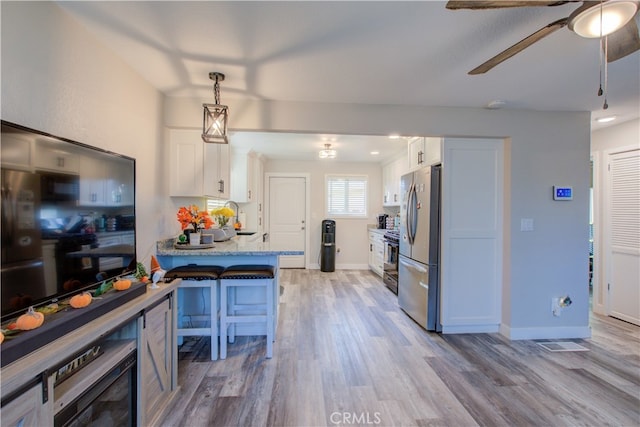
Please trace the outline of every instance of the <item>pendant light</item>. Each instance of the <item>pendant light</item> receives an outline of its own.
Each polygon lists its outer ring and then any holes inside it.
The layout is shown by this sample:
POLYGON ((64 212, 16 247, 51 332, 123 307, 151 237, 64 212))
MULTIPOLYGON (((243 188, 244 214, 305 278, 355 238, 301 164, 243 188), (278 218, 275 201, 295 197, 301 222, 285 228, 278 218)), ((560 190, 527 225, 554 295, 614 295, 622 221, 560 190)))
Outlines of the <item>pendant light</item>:
POLYGON ((324 149, 319 151, 319 158, 324 159, 332 159, 336 157, 337 153, 335 149, 331 149, 331 144, 326 143, 328 144, 324 144, 324 149))
POLYGON ((215 104, 203 104, 204 111, 203 120, 203 127, 202 140, 206 143, 228 144, 227 130, 228 112, 228 107, 225 105, 220 105, 220 93, 219 82, 225 80, 225 75, 218 72, 209 72, 209 78, 214 81, 214 94, 215 104))

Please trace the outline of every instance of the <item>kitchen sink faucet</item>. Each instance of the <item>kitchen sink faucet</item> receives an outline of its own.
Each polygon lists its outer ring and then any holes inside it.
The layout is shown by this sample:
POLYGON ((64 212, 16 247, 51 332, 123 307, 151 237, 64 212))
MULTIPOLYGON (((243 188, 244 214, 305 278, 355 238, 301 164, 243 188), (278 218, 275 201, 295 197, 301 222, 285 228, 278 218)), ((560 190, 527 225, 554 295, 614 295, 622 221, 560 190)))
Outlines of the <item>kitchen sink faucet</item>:
POLYGON ((235 214, 235 218, 234 225, 238 222, 239 218, 239 205, 234 201, 229 200, 223 205, 226 207, 232 205, 233 205, 232 209, 234 209, 235 214))

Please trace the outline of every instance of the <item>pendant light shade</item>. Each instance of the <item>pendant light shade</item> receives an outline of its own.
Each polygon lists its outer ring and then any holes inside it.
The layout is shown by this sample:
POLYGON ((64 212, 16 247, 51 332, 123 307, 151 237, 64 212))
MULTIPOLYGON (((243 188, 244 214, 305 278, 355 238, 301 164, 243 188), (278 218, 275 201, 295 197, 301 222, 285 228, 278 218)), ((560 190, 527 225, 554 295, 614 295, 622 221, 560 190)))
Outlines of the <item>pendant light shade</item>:
POLYGON ((203 104, 203 129, 202 138, 204 142, 209 143, 228 144, 227 130, 228 112, 228 107, 225 105, 220 105, 220 97, 219 82, 225 80, 225 75, 217 72, 210 72, 209 78, 215 81, 214 86, 214 92, 215 104, 203 104))
POLYGON ((324 144, 325 148, 324 149, 319 151, 319 158, 324 159, 331 159, 335 158, 337 154, 336 150, 332 149, 331 148, 331 144, 324 144))

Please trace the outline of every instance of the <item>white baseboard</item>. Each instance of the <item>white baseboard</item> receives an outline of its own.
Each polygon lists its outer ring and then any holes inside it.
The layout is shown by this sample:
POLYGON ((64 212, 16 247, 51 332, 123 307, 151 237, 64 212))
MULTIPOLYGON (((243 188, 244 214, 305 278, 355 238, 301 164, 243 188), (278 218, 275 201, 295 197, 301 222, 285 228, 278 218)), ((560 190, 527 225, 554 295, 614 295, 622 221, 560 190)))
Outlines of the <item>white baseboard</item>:
POLYGON ((489 324, 485 325, 442 325, 442 334, 452 334, 475 333, 494 333, 499 332, 499 325, 493 324, 489 324))
POLYGON ((500 325, 500 333, 511 340, 553 339, 574 339, 591 338, 591 328, 588 326, 564 327, 541 327, 519 328, 512 328, 506 325, 500 325))

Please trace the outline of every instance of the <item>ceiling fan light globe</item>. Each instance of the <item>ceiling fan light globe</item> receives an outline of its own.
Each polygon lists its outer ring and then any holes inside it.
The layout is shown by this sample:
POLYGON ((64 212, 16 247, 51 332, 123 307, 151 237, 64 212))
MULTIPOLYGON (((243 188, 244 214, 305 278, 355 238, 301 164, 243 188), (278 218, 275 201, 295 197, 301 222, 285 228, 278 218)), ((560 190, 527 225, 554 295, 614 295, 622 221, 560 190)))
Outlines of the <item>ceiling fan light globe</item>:
POLYGON ((600 4, 600 2, 587 2, 570 16, 568 25, 570 30, 583 37, 588 38, 596 38, 610 34, 621 28, 629 22, 634 16, 638 9, 638 1, 611 1, 600 4), (600 16, 602 10, 602 20, 600 16))

